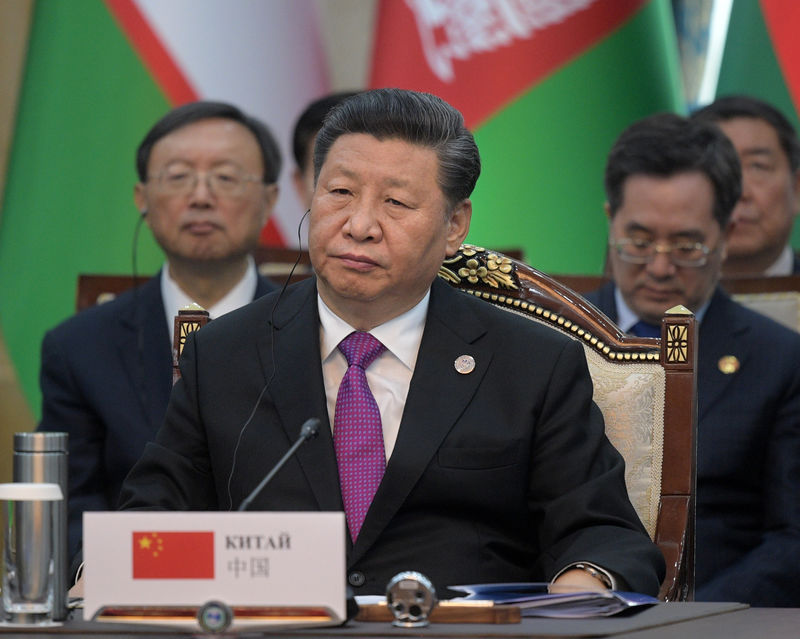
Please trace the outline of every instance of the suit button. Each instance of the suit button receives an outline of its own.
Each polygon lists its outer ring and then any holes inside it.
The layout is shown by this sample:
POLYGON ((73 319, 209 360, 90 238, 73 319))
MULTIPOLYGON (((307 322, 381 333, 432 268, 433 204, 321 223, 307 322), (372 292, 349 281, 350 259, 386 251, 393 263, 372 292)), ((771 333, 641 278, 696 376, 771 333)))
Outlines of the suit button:
POLYGON ((366 580, 365 576, 362 572, 358 571, 354 571, 348 575, 348 581, 351 586, 356 587, 363 586, 366 580))

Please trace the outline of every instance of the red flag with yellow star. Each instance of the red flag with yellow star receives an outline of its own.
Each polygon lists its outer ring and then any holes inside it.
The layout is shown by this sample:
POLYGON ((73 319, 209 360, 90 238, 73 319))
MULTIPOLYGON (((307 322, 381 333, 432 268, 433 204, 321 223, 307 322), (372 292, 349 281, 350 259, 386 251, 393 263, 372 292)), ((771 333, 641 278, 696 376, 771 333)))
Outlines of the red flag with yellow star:
POLYGON ((203 531, 180 532, 148 531, 144 532, 136 531, 132 533, 133 569, 133 579, 214 579, 214 533, 203 531))

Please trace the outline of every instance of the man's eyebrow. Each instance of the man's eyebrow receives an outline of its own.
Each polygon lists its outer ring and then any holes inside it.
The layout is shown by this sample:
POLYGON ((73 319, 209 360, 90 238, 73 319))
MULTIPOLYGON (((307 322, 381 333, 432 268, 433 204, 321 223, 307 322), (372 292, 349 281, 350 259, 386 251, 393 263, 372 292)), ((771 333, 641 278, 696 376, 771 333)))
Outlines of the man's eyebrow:
MULTIPOLYGON (((686 238, 700 241, 705 238, 705 234, 701 229, 689 228, 668 234, 671 239, 680 238, 686 238)), ((653 230, 636 222, 630 222, 625 227, 625 232, 640 232, 653 234, 653 230)))
POLYGON ((774 150, 770 148, 766 147, 747 147, 742 149, 741 155, 746 156, 756 155, 759 156, 775 156, 776 154, 774 150))
POLYGON ((653 233, 652 229, 644 226, 634 221, 630 221, 624 227, 626 232, 635 231, 643 232, 648 233, 653 233))
POLYGON ((386 186, 397 187, 407 187, 414 182, 411 180, 393 177, 390 177, 382 181, 386 186))

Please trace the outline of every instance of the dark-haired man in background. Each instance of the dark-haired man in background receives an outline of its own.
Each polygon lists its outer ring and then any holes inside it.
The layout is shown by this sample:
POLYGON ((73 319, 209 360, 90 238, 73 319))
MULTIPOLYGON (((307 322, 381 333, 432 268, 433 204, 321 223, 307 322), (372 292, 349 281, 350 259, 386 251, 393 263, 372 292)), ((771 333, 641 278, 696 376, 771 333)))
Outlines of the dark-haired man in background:
POLYGON ((313 153, 316 137, 328 112, 345 99, 357 93, 352 91, 346 91, 329 94, 313 101, 307 106, 298 118, 293 129, 292 148, 296 165, 292 174, 293 183, 299 199, 305 208, 310 208, 314 190, 314 168, 313 153))
POLYGON ((700 600, 742 601, 761 606, 800 606, 800 588, 795 569, 800 563, 800 343, 800 335, 732 301, 717 285, 732 230, 731 215, 740 195, 740 167, 734 146, 715 125, 664 113, 635 123, 621 134, 609 154, 605 176, 612 283, 586 296, 625 331, 642 336, 660 336, 659 323, 665 311, 679 303, 694 311, 700 323, 698 353, 698 409, 696 547, 696 598, 700 600))
POLYGON ((469 198, 481 170, 478 149, 459 112, 432 95, 391 88, 357 94, 331 110, 317 138, 314 158, 316 182, 309 223, 309 251, 316 275, 215 321, 188 338, 182 357, 182 378, 174 388, 165 423, 124 482, 121 507, 183 510, 236 509, 298 436, 301 424, 311 416, 322 420, 321 436, 303 446, 253 501, 253 510, 344 511, 348 528, 347 579, 357 594, 382 594, 389 579, 402 570, 419 570, 438 587, 474 582, 552 581, 588 588, 620 587, 655 594, 664 573, 663 557, 649 539, 626 495, 622 459, 605 437, 603 419, 592 399, 592 384, 580 343, 457 291, 436 277, 444 258, 455 253, 468 232, 472 209, 469 198))
POLYGON ((728 253, 722 271, 726 276, 749 275, 785 275, 800 273, 800 260, 789 244, 792 227, 800 209, 800 145, 794 128, 784 115, 770 104, 751 96, 737 95, 722 97, 691 115, 693 119, 716 123, 732 142, 739 156, 742 169, 742 194, 732 214, 733 227, 728 242, 728 253))
POLYGON ((274 289, 271 283, 258 275, 251 254, 276 200, 281 159, 277 144, 264 124, 226 103, 196 102, 173 109, 151 128, 137 150, 136 165, 139 181, 134 190, 135 204, 167 259, 160 273, 138 288, 120 295, 117 299, 77 314, 47 333, 43 341, 40 379, 43 401, 39 430, 69 433, 69 550, 74 553, 81 539, 83 510, 115 510, 122 481, 163 421, 172 385, 172 321, 178 310, 195 301, 209 311, 212 318, 231 311, 274 289))

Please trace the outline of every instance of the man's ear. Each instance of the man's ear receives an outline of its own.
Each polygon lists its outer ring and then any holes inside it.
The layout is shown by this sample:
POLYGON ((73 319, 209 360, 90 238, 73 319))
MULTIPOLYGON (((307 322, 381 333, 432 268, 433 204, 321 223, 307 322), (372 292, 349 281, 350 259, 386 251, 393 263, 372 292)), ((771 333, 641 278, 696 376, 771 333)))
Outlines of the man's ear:
POLYGON ((472 206, 470 199, 465 199, 458 203, 451 212, 448 219, 448 227, 446 253, 447 257, 455 254, 463 242, 468 233, 471 220, 472 206))
POLYGON ((796 216, 800 215, 800 169, 797 169, 794 173, 792 177, 792 190, 794 197, 794 215, 796 216))
POLYGON ((142 216, 146 215, 148 211, 148 207, 144 183, 138 182, 134 187, 134 202, 136 207, 142 216))
POLYGON ((609 203, 606 201, 604 204, 604 211, 607 218, 610 224, 611 218, 611 211, 609 203))

